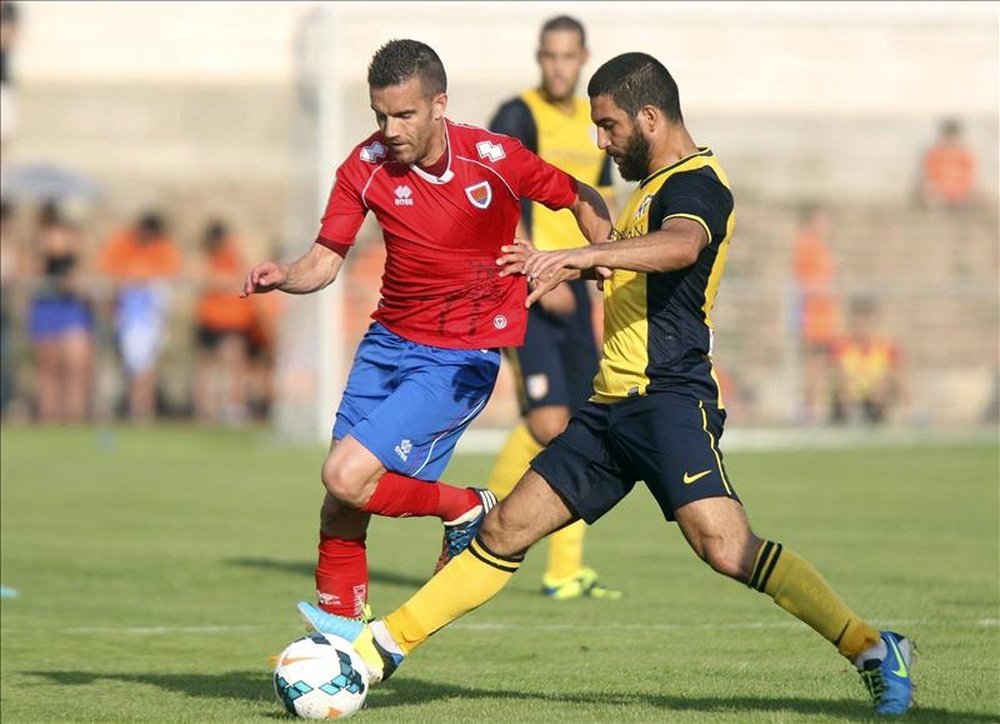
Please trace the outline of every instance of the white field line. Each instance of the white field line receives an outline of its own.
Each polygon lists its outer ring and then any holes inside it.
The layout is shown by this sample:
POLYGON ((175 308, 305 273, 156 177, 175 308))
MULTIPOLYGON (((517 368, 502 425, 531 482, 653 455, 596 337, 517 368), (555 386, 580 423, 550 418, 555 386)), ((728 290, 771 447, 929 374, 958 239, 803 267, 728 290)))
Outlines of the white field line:
MULTIPOLYGON (((144 627, 76 627, 61 629, 59 633, 89 635, 214 635, 282 628, 286 625, 254 625, 168 626, 144 627)), ((734 623, 677 624, 667 623, 606 623, 601 625, 602 630, 666 632, 707 631, 728 631, 770 629, 790 629, 805 626, 801 622, 789 620, 785 621, 754 621, 734 623)), ((553 632, 584 629, 586 624, 523 624, 508 622, 455 623, 450 629, 482 632, 499 631, 553 632)), ((948 621, 916 619, 884 620, 872 620, 871 624, 880 627, 903 628, 909 626, 928 628, 1000 628, 1000 619, 987 618, 972 620, 948 621)), ((4 628, 3 633, 8 634, 25 630, 4 628)))

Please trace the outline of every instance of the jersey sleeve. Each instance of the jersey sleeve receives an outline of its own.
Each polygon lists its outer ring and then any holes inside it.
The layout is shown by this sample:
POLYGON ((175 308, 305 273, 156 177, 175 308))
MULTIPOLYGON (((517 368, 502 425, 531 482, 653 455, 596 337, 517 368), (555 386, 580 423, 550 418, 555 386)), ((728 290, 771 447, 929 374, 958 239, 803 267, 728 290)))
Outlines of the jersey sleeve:
POLYGON ((728 188, 720 182, 710 170, 700 169, 695 171, 678 173, 663 184, 657 194, 657 207, 659 219, 650 218, 649 229, 660 228, 670 218, 686 218, 699 222, 705 229, 711 244, 725 238, 729 216, 732 212, 734 203, 732 194, 728 188))
POLYGON ((340 254, 345 247, 351 246, 368 210, 361 196, 363 187, 365 167, 361 167, 353 154, 338 168, 335 179, 321 223, 320 230, 316 242, 328 247, 340 254))
POLYGON ((576 201, 578 188, 576 180, 565 172, 548 163, 530 151, 519 141, 512 138, 502 140, 504 156, 499 165, 502 174, 510 185, 514 194, 520 198, 526 197, 544 205, 552 211, 571 207, 576 201))

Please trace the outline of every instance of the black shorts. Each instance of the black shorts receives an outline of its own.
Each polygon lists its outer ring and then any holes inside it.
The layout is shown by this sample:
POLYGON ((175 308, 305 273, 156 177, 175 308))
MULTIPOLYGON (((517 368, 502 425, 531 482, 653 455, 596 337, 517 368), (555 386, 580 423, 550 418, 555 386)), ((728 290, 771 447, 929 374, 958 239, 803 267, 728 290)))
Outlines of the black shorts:
POLYGON ((566 430, 531 462, 532 469, 542 476, 576 514, 588 523, 593 523, 625 497, 639 480, 644 480, 668 520, 674 520, 674 511, 686 504, 703 498, 724 497, 740 500, 728 479, 718 443, 723 431, 725 412, 711 403, 672 393, 655 393, 626 399, 614 404, 586 403, 572 418, 566 430))
POLYGON ((219 329, 203 326, 197 327, 197 348, 208 352, 214 350, 227 338, 233 336, 243 339, 247 338, 247 332, 240 330, 231 330, 219 329))
POLYGON ((573 412, 590 397, 599 361, 597 346, 594 335, 590 299, 586 281, 576 280, 568 283, 576 300, 576 311, 564 316, 551 314, 536 304, 530 308, 525 343, 519 348, 508 350, 508 359, 513 363, 522 415, 535 408, 547 406, 566 406, 573 412))

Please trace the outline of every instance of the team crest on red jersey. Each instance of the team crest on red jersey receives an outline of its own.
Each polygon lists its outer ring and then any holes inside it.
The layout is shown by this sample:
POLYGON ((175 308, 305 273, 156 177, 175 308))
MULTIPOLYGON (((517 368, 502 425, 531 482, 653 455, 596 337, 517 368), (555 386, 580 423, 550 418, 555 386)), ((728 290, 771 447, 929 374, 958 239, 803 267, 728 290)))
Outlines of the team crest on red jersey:
POLYGON ((362 148, 359 155, 362 161, 370 163, 378 163, 386 156, 387 148, 381 143, 375 140, 373 143, 362 148))
POLYGON ((470 202, 476 207, 480 209, 485 209, 489 207, 492 199, 492 189, 488 181, 482 181, 482 182, 469 186, 465 188, 465 193, 470 202))

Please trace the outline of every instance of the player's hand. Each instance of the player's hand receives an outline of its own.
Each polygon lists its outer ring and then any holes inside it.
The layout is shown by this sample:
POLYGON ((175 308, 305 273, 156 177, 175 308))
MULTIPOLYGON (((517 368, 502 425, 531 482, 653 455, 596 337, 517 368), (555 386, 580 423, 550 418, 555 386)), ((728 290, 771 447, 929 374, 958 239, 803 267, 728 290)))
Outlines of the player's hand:
POLYGON ((522 273, 524 263, 536 250, 532 243, 525 239, 515 238, 512 244, 501 246, 502 255, 496 260, 496 264, 503 267, 498 275, 502 277, 522 273))
POLYGON ((545 282, 548 278, 556 276, 558 271, 563 269, 584 270, 595 266, 595 253, 593 247, 583 247, 571 249, 547 252, 533 252, 523 264, 523 273, 527 276, 529 281, 545 282))
POLYGON ((287 271, 286 266, 272 262, 264 262, 253 267, 247 274, 240 297, 245 298, 255 293, 266 293, 280 287, 287 279, 287 271))
MULTIPOLYGON (((545 279, 532 278, 529 282, 529 293, 524 306, 529 307, 554 290, 562 288, 569 292, 567 287, 561 286, 563 282, 580 278, 580 269, 563 268, 548 274, 545 279)), ((543 302, 543 307, 548 308, 543 302)), ((573 304, 575 308, 575 298, 573 304)))

